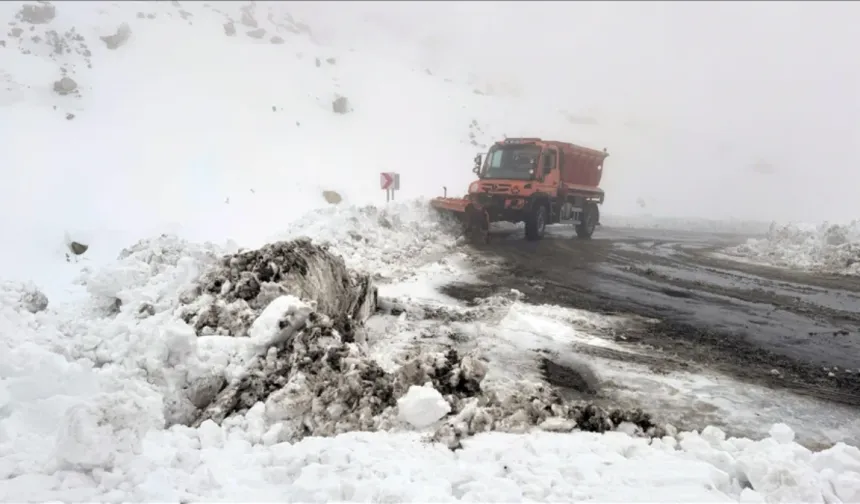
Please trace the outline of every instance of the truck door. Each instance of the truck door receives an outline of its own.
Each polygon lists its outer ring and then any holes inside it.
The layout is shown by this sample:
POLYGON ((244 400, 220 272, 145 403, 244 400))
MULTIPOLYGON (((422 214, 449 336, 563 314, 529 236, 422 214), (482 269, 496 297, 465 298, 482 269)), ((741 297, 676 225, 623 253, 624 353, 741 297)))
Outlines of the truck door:
POLYGON ((557 164, 558 154, 556 147, 549 147, 544 149, 541 159, 541 166, 540 181, 543 183, 551 184, 555 185, 555 183, 559 178, 558 174, 559 172, 557 164))

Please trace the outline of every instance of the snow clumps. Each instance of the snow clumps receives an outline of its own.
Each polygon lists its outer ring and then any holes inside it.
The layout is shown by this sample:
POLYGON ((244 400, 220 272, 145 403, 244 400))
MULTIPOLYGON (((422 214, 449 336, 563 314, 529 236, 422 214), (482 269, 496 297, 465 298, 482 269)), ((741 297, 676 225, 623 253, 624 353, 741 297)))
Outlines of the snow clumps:
POLYGON ((37 313, 46 309, 49 302, 47 296, 31 282, 23 283, 4 281, 0 284, 0 305, 10 306, 26 310, 31 313, 37 313))

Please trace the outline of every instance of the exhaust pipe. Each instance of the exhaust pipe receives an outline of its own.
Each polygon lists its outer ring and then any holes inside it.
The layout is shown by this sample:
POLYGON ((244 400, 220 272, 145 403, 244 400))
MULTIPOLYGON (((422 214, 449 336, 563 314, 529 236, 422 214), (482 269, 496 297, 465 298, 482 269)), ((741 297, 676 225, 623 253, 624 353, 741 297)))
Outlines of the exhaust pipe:
POLYGON ((447 187, 445 186, 443 186, 443 197, 447 197, 447 187))

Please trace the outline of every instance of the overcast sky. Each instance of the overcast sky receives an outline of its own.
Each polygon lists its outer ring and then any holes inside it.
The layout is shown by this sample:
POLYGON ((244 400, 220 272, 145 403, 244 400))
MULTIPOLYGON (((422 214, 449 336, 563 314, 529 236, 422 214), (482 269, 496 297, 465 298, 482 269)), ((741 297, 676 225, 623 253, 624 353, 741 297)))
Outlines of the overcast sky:
POLYGON ((606 131, 610 150, 624 149, 624 166, 607 165, 606 188, 629 197, 634 186, 643 192, 642 198, 661 213, 815 220, 860 218, 860 78, 859 2, 522 2, 366 2, 290 4, 299 17, 307 18, 319 39, 392 52, 443 68, 474 71, 488 78, 512 82, 538 96, 551 97, 567 109, 594 116, 606 131))

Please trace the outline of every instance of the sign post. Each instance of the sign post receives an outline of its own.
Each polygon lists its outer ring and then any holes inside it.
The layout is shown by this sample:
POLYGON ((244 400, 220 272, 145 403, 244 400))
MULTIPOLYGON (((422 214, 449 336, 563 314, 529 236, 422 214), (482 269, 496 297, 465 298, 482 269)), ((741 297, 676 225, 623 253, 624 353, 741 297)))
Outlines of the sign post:
POLYGON ((399 190, 400 186, 400 182, 399 173, 393 172, 382 172, 380 175, 380 188, 386 191, 386 203, 394 200, 395 191, 399 190))

